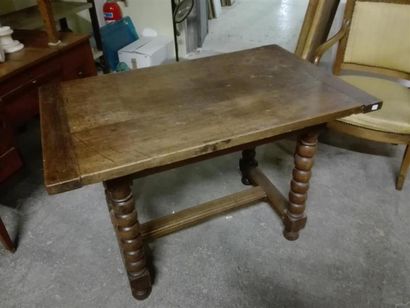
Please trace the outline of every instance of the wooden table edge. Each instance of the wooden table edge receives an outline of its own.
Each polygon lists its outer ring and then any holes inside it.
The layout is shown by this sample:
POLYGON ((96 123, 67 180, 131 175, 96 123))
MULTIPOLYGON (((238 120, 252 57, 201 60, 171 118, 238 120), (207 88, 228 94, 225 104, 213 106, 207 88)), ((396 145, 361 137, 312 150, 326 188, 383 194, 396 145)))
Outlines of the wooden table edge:
MULTIPOLYGON (((64 141, 67 156, 72 158, 68 161, 75 173, 69 173, 70 177, 63 178, 58 181, 52 181, 44 173, 46 190, 50 194, 56 194, 83 187, 84 186, 101 182, 129 175, 136 177, 140 177, 200 161, 219 156, 239 151, 247 147, 252 147, 269 143, 276 140, 282 139, 290 135, 299 134, 305 130, 312 127, 324 125, 328 122, 327 117, 315 119, 308 127, 289 130, 284 126, 281 132, 273 135, 266 130, 257 133, 262 135, 256 141, 252 141, 235 144, 231 144, 223 140, 216 140, 207 144, 184 150, 194 153, 191 158, 182 160, 178 159, 177 155, 172 156, 168 155, 168 163, 160 164, 155 163, 158 157, 151 158, 150 164, 146 164, 144 168, 138 168, 139 163, 132 164, 115 168, 96 174, 81 174, 72 143, 71 137, 67 126, 61 124, 61 118, 65 118, 63 108, 54 108, 58 110, 53 122, 59 124, 52 126, 51 130, 56 131, 59 139, 64 141)), ((50 160, 52 155, 45 144, 51 142, 44 132, 46 123, 41 118, 42 141, 44 160, 44 171, 49 170, 50 160)), ((46 105, 53 102, 44 102, 44 91, 49 91, 50 87, 40 89, 41 103, 40 105, 42 117, 48 118, 46 105)), ((352 109, 339 112, 338 114, 340 118, 355 113, 360 113, 363 107, 357 107, 352 109)), ((247 136, 249 140, 254 139, 254 133, 247 136)))
POLYGON ((44 178, 46 189, 49 194, 55 194, 71 190, 82 187, 81 179, 78 164, 71 139, 61 94, 61 85, 55 82, 50 84, 40 87, 39 92, 39 98, 41 136, 42 150, 43 156, 44 178), (58 181, 49 179, 50 173, 54 176, 58 175, 62 178, 58 181), (53 119, 52 123, 49 119, 53 119))

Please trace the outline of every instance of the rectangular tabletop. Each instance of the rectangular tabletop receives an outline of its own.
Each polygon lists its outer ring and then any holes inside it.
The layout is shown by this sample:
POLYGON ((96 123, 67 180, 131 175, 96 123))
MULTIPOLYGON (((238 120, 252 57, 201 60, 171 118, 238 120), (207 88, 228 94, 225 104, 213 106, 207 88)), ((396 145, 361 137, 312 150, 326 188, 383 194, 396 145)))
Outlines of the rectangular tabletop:
POLYGON ((185 62, 67 82, 41 91, 41 119, 45 183, 49 193, 56 193, 130 174, 187 160, 197 157, 316 125, 362 111, 374 104, 382 104, 379 100, 353 87, 277 46, 274 45, 185 62))

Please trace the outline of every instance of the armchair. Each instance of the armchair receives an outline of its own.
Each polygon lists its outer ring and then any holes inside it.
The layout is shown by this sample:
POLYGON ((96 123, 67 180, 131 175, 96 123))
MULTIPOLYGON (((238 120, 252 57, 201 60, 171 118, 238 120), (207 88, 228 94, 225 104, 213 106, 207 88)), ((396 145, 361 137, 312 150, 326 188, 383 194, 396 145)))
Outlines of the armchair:
POLYGON ((343 133, 378 142, 398 144, 404 144, 406 148, 400 170, 396 182, 396 190, 402 190, 410 163, 410 89, 399 82, 410 80, 410 41, 409 37, 410 21, 410 0, 347 0, 344 16, 344 22, 340 31, 326 42, 317 48, 314 59, 314 64, 319 64, 322 55, 335 44, 339 43, 336 57, 333 67, 333 73, 339 76, 347 82, 383 100, 383 107, 377 111, 364 114, 354 115, 328 123, 329 128, 343 133))

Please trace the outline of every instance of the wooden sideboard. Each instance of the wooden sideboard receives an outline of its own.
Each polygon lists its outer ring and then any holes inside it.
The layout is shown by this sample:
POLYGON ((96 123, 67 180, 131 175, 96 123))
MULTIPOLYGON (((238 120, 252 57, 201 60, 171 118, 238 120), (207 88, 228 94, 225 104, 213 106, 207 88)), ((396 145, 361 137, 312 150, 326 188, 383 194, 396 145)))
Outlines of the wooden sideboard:
POLYGON ((39 114, 38 88, 47 83, 54 81, 64 81, 96 75, 96 69, 91 49, 89 43, 89 36, 70 33, 61 33, 62 44, 55 47, 48 46, 48 39, 46 33, 41 31, 24 30, 15 32, 14 37, 26 45, 22 51, 8 55, 6 62, 0 64, 0 183, 21 167, 22 163, 14 138, 16 129, 39 114))

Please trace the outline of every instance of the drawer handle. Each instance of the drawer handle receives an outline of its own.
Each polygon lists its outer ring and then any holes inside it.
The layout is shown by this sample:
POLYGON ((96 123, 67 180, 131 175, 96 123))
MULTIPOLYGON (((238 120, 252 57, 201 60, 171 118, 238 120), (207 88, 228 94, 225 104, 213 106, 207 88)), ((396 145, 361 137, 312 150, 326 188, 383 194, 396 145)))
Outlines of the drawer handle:
POLYGON ((37 78, 35 79, 30 80, 25 83, 21 84, 17 87, 8 92, 3 95, 0 96, 0 102, 4 102, 25 91, 33 87, 35 87, 49 80, 52 80, 52 77, 54 77, 58 74, 60 74, 60 68, 56 69, 54 69, 41 75, 37 76, 37 78))
POLYGON ((84 76, 84 72, 82 71, 80 71, 77 73, 78 77, 83 77, 84 76))

